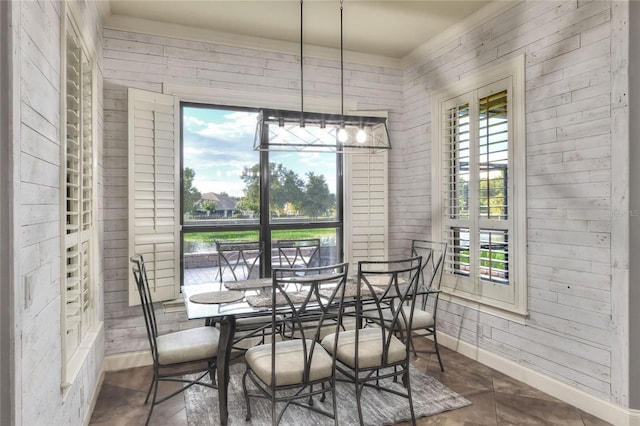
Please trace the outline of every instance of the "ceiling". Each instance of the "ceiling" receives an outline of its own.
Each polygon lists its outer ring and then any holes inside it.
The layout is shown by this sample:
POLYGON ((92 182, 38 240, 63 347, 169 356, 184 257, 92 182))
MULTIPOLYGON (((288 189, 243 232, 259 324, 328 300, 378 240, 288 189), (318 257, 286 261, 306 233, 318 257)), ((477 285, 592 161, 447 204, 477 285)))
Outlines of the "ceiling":
MULTIPOLYGON (((433 0, 412 1, 390 0, 383 1, 355 0, 345 0, 343 12, 344 50, 399 59, 411 53, 422 45, 494 2, 481 0, 433 0)), ((300 2, 296 0, 195 0, 109 0, 111 16, 106 20, 107 24, 123 17, 144 19, 187 26, 193 29, 207 29, 212 31, 286 42, 300 43, 300 2)), ((334 48, 340 48, 340 2, 336 0, 306 0, 303 4, 303 33, 304 44, 334 48)))

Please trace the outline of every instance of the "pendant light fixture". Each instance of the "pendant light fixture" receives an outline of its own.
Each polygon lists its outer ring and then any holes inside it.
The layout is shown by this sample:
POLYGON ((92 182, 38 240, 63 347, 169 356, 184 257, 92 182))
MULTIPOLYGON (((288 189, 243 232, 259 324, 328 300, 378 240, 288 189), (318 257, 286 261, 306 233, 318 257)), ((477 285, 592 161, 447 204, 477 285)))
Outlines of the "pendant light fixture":
POLYGON ((304 111, 303 22, 303 0, 300 0, 300 112, 272 109, 264 109, 259 113, 254 142, 254 150, 267 151, 330 152, 341 153, 364 152, 377 153, 391 148, 385 117, 344 115, 344 54, 343 31, 343 0, 340 0, 340 114, 309 113, 304 111))

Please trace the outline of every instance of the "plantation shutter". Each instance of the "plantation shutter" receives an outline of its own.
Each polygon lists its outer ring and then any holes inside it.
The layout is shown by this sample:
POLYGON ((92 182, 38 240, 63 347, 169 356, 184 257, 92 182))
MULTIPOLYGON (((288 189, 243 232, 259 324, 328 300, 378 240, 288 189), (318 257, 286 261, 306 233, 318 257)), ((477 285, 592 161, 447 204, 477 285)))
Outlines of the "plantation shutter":
POLYGON ((64 312, 63 324, 65 335, 63 344, 66 361, 71 359, 92 324, 92 277, 91 262, 94 227, 93 222, 93 117, 93 82, 92 63, 82 47, 77 31, 70 25, 66 32, 65 63, 65 112, 64 165, 63 171, 64 185, 65 225, 63 277, 64 281, 64 292, 63 296, 64 312))
POLYGON ((514 303, 515 289, 509 266, 509 255, 512 242, 513 216, 511 212, 511 190, 512 186, 510 150, 513 152, 510 107, 511 79, 506 79, 478 89, 478 152, 477 156, 478 170, 478 244, 476 245, 478 262, 478 275, 480 290, 484 297, 514 303))
MULTIPOLYGON (((180 222, 179 157, 180 151, 176 116, 179 110, 176 99, 172 96, 132 89, 129 90, 129 257, 138 252, 144 256, 153 301, 173 300, 179 296, 180 276, 179 240, 180 222)), ((132 274, 129 274, 129 305, 139 304, 140 300, 132 274)))
POLYGON ((388 153, 386 152, 375 154, 351 154, 345 155, 345 231, 346 239, 345 250, 346 260, 351 263, 350 267, 353 274, 357 273, 357 262, 363 260, 386 260, 387 256, 388 210, 388 153))
POLYGON ((473 199, 475 180, 471 179, 472 155, 475 150, 472 144, 472 136, 475 123, 471 118, 476 111, 471 92, 446 102, 443 109, 443 124, 444 152, 442 168, 444 189, 443 194, 443 215, 444 231, 443 240, 449 246, 449 254, 445 258, 444 267, 448 274, 444 284, 471 293, 475 293, 475 283, 469 278, 473 267, 471 260, 473 248, 471 242, 472 233, 475 228, 474 216, 475 210, 473 199))
POLYGON ((443 172, 443 240, 448 243, 449 251, 445 264, 444 286, 498 301, 513 303, 515 292, 509 269, 512 221, 509 206, 512 193, 510 178, 510 160, 509 95, 510 79, 505 79, 444 102, 442 122, 444 151, 442 168, 443 172))
POLYGON ((80 207, 82 193, 81 188, 82 156, 81 123, 80 119, 82 98, 80 80, 81 52, 80 43, 74 30, 70 28, 66 35, 66 153, 66 170, 65 174, 66 206, 65 271, 65 318, 64 322, 66 336, 67 358, 65 362, 71 357, 82 338, 81 331, 81 321, 82 317, 81 248, 82 241, 81 232, 82 227, 81 220, 80 207))

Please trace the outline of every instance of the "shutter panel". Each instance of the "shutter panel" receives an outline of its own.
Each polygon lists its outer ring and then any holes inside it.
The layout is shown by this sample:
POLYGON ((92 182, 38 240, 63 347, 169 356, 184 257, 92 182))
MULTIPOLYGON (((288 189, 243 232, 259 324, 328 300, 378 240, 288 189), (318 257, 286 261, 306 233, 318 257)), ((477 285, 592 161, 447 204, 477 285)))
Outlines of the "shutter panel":
POLYGON ((93 103, 93 93, 92 64, 81 46, 79 37, 74 28, 70 27, 66 32, 65 63, 65 124, 64 165, 63 171, 65 191, 65 214, 64 263, 63 268, 64 290, 63 298, 64 310, 63 324, 65 335, 65 362, 70 359, 92 324, 91 309, 91 254, 93 227, 93 103))
POLYGON ((473 207, 470 201, 471 145, 471 108, 470 95, 465 95, 445 103, 442 125, 444 140, 444 162, 442 166, 444 187, 443 196, 443 203, 445 207, 443 221, 445 225, 443 237, 449 248, 449 253, 445 258, 444 269, 457 278, 455 286, 469 292, 473 292, 473 282, 465 278, 469 277, 471 270, 470 236, 472 224, 470 216, 473 207))
MULTIPOLYGON (((129 257, 138 252, 143 255, 154 301, 171 300, 179 297, 180 287, 180 249, 179 242, 180 220, 179 159, 180 151, 176 116, 179 110, 176 99, 172 96, 165 95, 133 89, 129 90, 129 257)), ((139 297, 132 274, 129 274, 129 305, 140 304, 139 297)))
POLYGON ((375 154, 353 154, 345 155, 346 168, 345 173, 346 180, 345 191, 345 253, 353 274, 357 273, 357 262, 363 260, 386 260, 387 256, 388 226, 388 153, 386 152, 375 154))

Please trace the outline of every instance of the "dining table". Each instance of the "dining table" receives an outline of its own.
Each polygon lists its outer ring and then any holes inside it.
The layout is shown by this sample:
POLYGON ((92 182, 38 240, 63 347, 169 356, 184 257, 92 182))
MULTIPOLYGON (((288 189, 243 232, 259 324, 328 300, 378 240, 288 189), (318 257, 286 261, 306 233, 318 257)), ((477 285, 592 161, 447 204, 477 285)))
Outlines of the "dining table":
MULTIPOLYGON (((189 320, 205 320, 208 325, 218 324, 220 330, 216 368, 217 372, 220 425, 226 425, 228 421, 228 387, 230 379, 229 370, 232 349, 235 337, 236 323, 240 318, 254 318, 260 316, 270 316, 273 310, 271 293, 272 281, 270 277, 250 280, 224 282, 222 287, 219 282, 182 286, 182 293, 186 309, 186 313, 189 320)), ((349 279, 345 289, 345 306, 349 304, 362 303, 366 297, 361 296, 361 300, 356 300, 356 288, 355 279, 349 279)))

